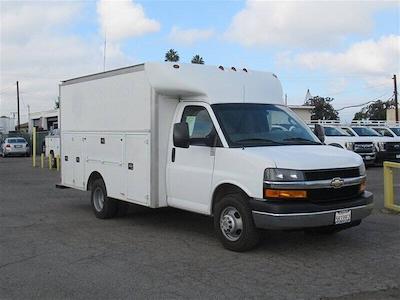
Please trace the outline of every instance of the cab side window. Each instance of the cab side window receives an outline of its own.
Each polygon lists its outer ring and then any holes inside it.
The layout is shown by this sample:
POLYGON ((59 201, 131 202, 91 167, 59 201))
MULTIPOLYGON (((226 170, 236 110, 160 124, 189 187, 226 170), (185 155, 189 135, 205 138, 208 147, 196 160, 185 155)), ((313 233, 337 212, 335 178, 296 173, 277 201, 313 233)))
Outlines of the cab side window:
MULTIPOLYGON (((209 140, 211 136, 215 134, 215 130, 211 119, 207 111, 204 107, 200 106, 187 106, 184 110, 181 121, 188 123, 190 141, 190 145, 203 146, 207 146, 207 140, 209 140)), ((217 146, 220 142, 218 140, 217 146)))

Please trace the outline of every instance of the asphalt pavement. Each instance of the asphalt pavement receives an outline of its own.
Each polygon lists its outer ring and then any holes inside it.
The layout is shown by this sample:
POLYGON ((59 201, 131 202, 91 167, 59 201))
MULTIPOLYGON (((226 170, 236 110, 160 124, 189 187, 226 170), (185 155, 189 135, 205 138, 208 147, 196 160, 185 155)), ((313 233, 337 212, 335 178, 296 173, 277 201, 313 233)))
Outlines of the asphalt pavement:
POLYGON ((383 168, 368 168, 368 187, 375 195, 375 210, 361 225, 332 236, 318 236, 305 234, 301 231, 289 232, 264 232, 261 246, 250 252, 236 253, 225 250, 216 239, 211 218, 170 208, 154 210, 135 207, 131 207, 128 215, 109 220, 96 219, 91 210, 88 193, 70 189, 60 190, 54 187, 59 181, 59 172, 32 167, 28 158, 0 158, 0 299, 64 299, 183 298, 203 299, 210 298, 317 299, 400 299, 400 215, 387 213, 383 208, 383 168))

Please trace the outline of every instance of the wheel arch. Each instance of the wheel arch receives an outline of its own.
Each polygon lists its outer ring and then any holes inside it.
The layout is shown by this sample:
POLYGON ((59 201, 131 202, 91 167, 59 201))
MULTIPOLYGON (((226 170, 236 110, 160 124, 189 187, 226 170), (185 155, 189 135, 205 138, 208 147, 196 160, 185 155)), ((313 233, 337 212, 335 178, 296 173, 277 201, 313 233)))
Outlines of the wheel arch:
POLYGON ((226 182, 222 183, 221 183, 215 187, 214 192, 213 190, 211 205, 210 209, 211 211, 211 215, 215 214, 214 213, 214 208, 216 203, 221 199, 223 195, 234 193, 238 193, 243 195, 246 197, 250 197, 248 193, 241 187, 234 183, 226 182))
POLYGON ((104 183, 105 182, 103 176, 97 171, 93 171, 88 178, 86 188, 87 191, 90 191, 91 189, 92 184, 95 180, 100 179, 102 179, 104 183))

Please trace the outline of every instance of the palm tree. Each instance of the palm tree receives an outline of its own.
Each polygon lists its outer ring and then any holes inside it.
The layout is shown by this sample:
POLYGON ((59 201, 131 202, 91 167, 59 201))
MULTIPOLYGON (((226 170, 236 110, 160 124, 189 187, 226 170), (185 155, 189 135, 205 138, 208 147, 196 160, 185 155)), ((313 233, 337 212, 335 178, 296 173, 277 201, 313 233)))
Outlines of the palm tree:
POLYGON ((180 61, 179 60, 179 56, 178 52, 173 49, 170 49, 165 55, 165 61, 176 62, 180 61))
POLYGON ((204 61, 202 57, 197 54, 198 55, 193 56, 192 61, 191 59, 191 63, 196 64, 204 64, 204 61))

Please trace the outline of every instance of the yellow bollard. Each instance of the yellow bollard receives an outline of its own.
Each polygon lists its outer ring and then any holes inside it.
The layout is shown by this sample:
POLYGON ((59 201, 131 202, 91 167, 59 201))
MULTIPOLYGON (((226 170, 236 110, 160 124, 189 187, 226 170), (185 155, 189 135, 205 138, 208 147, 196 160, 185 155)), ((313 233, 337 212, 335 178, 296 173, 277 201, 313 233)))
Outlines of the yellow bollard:
POLYGON ((32 130, 32 159, 33 167, 36 167, 36 127, 33 127, 32 130))
POLYGON ((48 165, 50 171, 52 168, 51 153, 48 157, 48 165))
POLYGON ((56 163, 57 171, 61 170, 60 169, 60 157, 58 154, 56 157, 56 163))
POLYGON ((386 162, 386 160, 383 164, 384 180, 384 204, 385 208, 395 211, 400 212, 400 205, 396 204, 395 205, 394 183, 393 169, 395 168, 400 169, 400 163, 390 162, 386 162))
POLYGON ((43 170, 44 166, 44 153, 41 153, 41 167, 43 170))

